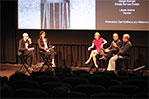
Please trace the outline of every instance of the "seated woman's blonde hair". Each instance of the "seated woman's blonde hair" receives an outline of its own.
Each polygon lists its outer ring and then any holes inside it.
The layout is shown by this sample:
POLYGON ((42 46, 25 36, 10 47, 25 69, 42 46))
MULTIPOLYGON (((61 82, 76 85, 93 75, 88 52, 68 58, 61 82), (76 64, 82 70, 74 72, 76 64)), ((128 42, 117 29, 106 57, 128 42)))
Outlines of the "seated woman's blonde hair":
POLYGON ((100 34, 101 33, 97 32, 94 34, 94 38, 96 36, 100 36, 100 34))

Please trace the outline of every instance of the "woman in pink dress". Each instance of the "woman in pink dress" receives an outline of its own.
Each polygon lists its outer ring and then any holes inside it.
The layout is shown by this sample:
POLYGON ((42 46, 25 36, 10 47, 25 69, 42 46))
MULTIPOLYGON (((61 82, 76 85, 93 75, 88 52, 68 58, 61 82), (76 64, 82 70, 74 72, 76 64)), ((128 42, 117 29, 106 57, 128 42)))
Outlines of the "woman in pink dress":
POLYGON ((92 48, 94 48, 95 45, 96 49, 91 51, 91 53, 89 59, 84 63, 87 64, 88 64, 93 57, 93 61, 96 68, 98 68, 98 66, 96 62, 96 55, 100 54, 100 48, 102 48, 105 43, 106 45, 107 41, 101 37, 100 36, 100 35, 97 31, 94 35, 94 39, 95 38, 92 43, 92 47, 91 45, 88 49, 89 52, 92 48))

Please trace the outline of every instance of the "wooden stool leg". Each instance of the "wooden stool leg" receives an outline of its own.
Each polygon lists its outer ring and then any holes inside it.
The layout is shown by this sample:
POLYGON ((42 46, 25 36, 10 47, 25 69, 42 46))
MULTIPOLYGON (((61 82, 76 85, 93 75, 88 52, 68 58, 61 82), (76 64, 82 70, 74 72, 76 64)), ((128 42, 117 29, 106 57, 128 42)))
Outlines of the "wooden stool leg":
POLYGON ((25 61, 23 57, 24 56, 20 56, 22 66, 21 66, 19 70, 21 70, 24 66, 25 70, 25 74, 27 71, 30 75, 30 73, 26 65, 25 66, 25 61))
POLYGON ((45 64, 45 61, 44 63, 40 69, 39 71, 40 73, 45 64))
POLYGON ((26 70, 25 73, 27 71, 30 75, 30 72, 25 64, 24 65, 24 66, 26 70))
POLYGON ((39 72, 41 72, 41 71, 46 64, 48 66, 46 70, 47 71, 50 67, 50 62, 49 64, 48 60, 50 56, 49 57, 45 57, 45 56, 41 54, 42 57, 44 61, 44 63, 40 69, 39 72))

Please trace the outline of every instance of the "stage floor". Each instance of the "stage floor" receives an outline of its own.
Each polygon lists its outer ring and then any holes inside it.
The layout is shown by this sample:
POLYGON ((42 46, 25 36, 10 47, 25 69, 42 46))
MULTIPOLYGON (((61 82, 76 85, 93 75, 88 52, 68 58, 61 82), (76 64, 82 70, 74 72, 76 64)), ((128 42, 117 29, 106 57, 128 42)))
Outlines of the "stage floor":
MULTIPOLYGON (((18 70, 19 70, 19 69, 21 65, 22 64, 0 64, 0 76, 3 76, 1 77, 6 76, 9 78, 9 76, 13 74, 18 70)), ((77 70, 84 70, 89 71, 90 67, 87 67, 86 65, 86 67, 72 66, 71 65, 72 71, 77 70)), ((36 65, 31 66, 33 67, 34 71, 39 71, 42 65, 42 63, 39 63, 36 65)), ((149 76, 149 70, 144 70, 144 71, 143 75, 148 76, 149 76)), ((95 67, 94 69, 92 69, 91 73, 95 72, 96 71, 95 67)), ((44 71, 46 71, 44 70, 48 67, 47 66, 43 66, 45 67, 41 70, 44 71)), ((130 69, 128 69, 128 71, 133 71, 130 69)), ((101 71, 101 68, 99 68, 99 71, 101 71)))
MULTIPOLYGON (((18 70, 20 69, 21 64, 0 64, 0 76, 7 76, 8 77, 13 74, 18 70)), ((82 69, 83 70, 87 70, 88 72, 90 68, 89 67, 85 67, 71 66, 73 71, 76 70, 81 70, 82 69)), ((32 67, 34 70, 32 71, 36 71, 35 72, 40 70, 41 66, 42 68, 42 63, 38 63, 37 65, 32 65, 32 67)), ((47 68, 47 66, 44 66, 42 70, 43 71, 45 71, 47 68)), ((93 72, 96 70, 94 69, 91 71, 93 72)), ((28 74, 27 71, 26 74, 28 74)), ((24 70, 24 67, 23 68, 24 70)))

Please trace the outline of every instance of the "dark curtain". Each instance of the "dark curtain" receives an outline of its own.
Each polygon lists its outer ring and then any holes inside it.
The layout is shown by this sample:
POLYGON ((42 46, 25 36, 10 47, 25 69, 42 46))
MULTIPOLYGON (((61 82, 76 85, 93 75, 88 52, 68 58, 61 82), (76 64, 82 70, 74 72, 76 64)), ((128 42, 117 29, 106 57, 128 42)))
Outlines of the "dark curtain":
MULTIPOLYGON (((84 62, 88 59, 90 52, 86 49, 88 49, 89 45, 80 45, 74 44, 76 45, 72 44, 55 44, 56 48, 56 52, 57 52, 56 58, 57 66, 91 66, 93 65, 93 61, 91 61, 91 63, 87 65, 84 64, 84 62)), ((129 61, 129 63, 128 67, 132 69, 135 68, 142 66, 146 66, 147 69, 149 65, 148 62, 148 50, 149 48, 147 47, 143 47, 133 46, 131 49, 129 61)), ((37 50, 36 54, 37 58, 36 56, 38 62, 42 62, 42 60, 39 54, 38 44, 34 44, 34 46, 36 49, 37 50)))
POLYGON ((11 1, 7 2, 9 1, 5 0, 7 1, 4 0, 0 1, 1 7, 0 6, 1 10, 1 30, 0 28, 1 32, 1 43, 0 41, 1 45, 0 47, 1 51, 0 49, 1 55, 1 62, 7 62, 12 63, 16 62, 16 35, 17 23, 16 25, 17 21, 17 12, 16 8, 17 6, 17 2, 11 1))

